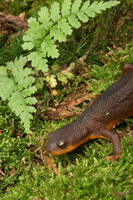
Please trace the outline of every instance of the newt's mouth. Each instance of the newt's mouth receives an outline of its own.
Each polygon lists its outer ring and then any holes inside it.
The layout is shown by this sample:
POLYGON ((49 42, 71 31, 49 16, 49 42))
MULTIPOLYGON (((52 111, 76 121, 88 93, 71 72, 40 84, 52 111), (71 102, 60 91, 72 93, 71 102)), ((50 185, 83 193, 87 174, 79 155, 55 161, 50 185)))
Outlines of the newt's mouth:
POLYGON ((47 152, 48 152, 53 155, 59 155, 67 153, 75 149, 77 147, 71 146, 67 146, 66 148, 62 149, 61 149, 58 147, 54 145, 49 144, 51 145, 48 144, 50 143, 47 143, 46 148, 45 148, 47 152))

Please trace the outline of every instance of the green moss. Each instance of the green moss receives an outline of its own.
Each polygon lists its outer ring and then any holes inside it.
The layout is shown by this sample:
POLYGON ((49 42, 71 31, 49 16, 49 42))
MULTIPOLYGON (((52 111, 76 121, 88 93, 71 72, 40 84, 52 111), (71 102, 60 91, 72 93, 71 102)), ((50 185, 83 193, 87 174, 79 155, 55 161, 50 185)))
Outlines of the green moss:
POLYGON ((32 165, 31 171, 27 173, 25 168, 23 173, 19 178, 19 182, 12 187, 7 189, 7 193, 3 196, 2 200, 9 199, 37 199, 39 198, 51 200, 55 199, 116 199, 124 197, 124 199, 128 199, 132 197, 132 193, 129 192, 132 191, 133 179, 132 175, 133 169, 133 145, 132 147, 133 138, 130 137, 125 139, 127 140, 122 141, 123 151, 123 157, 116 161, 111 164, 110 161, 105 161, 104 158, 110 152, 111 154, 112 150, 111 144, 101 140, 96 141, 92 143, 88 144, 82 146, 82 153, 78 153, 75 157, 75 162, 68 162, 70 156, 71 158, 71 153, 64 156, 64 160, 62 161, 63 156, 56 157, 56 161, 58 166, 59 175, 55 175, 52 169, 47 170, 45 166, 44 167, 37 165, 32 165), (62 164, 68 161, 67 166, 62 164))

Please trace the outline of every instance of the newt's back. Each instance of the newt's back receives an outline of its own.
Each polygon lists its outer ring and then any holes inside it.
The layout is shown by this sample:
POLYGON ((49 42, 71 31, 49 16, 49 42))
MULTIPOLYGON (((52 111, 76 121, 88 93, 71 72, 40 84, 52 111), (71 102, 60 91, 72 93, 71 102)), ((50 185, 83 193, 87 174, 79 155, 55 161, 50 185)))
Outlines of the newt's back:
POLYGON ((129 116, 133 115, 133 68, 130 72, 123 77, 117 82, 116 82, 108 88, 107 88, 105 92, 102 93, 94 102, 83 114, 84 115, 86 119, 91 117, 98 121, 102 122, 103 123, 110 129, 120 121, 129 116), (114 125, 113 123, 114 121, 114 125))

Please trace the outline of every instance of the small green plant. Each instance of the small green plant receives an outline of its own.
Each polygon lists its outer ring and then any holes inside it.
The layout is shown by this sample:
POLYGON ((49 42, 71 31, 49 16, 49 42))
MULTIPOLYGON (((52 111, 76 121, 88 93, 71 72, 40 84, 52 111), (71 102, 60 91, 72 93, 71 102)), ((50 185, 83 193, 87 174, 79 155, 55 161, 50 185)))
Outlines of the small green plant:
MULTIPOLYGON (((20 117, 23 124, 27 132, 30 130, 30 119, 32 119, 31 113, 35 112, 35 108, 31 105, 36 103, 36 99, 30 96, 35 93, 36 89, 32 84, 34 84, 35 80, 31 75, 36 71, 32 71, 32 67, 37 71, 48 72, 48 62, 50 58, 54 59, 59 58, 60 54, 56 44, 66 41, 68 35, 71 35, 74 28, 78 29, 81 25, 81 22, 88 22, 90 18, 94 18, 98 14, 102 13, 106 9, 119 4, 119 1, 110 1, 106 2, 100 1, 101 2, 95 1, 90 5, 90 1, 82 2, 82 0, 75 0, 72 4, 71 0, 64 0, 62 6, 57 2, 55 2, 51 5, 50 12, 46 6, 41 8, 41 9, 38 13, 38 19, 31 17, 28 21, 28 25, 29 27, 26 34, 23 37, 24 43, 22 46, 24 50, 28 50, 29 54, 25 57, 21 56, 18 60, 16 57, 14 64, 13 62, 8 62, 6 67, 0 67, 0 82, 1 90, 0 95, 3 100, 8 100, 8 104, 16 114, 16 115, 20 117), (25 64, 30 60, 31 64, 30 67, 25 64)), ((65 75, 61 73, 57 75, 58 79, 65 82, 67 77, 73 77, 67 71, 65 75)), ((51 79, 51 83, 56 87, 55 76, 50 77, 45 79, 49 84, 51 79)))

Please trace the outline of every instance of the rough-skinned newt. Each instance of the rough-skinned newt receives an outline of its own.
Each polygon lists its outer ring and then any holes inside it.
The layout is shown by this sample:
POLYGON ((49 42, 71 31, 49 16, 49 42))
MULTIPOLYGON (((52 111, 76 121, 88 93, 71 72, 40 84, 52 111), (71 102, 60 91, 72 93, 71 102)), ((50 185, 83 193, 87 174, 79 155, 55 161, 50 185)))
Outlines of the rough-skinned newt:
POLYGON ((119 136, 116 132, 110 130, 125 118, 129 117, 133 115, 133 65, 129 63, 125 63, 123 67, 122 76, 118 81, 114 83, 103 92, 84 112, 74 121, 60 128, 53 132, 49 133, 48 138, 48 142, 46 146, 46 150, 53 155, 60 155, 72 151, 80 145, 86 142, 91 139, 102 138, 112 141, 114 151, 113 155, 105 157, 107 159, 111 159, 111 162, 118 158, 122 156, 122 151, 121 144, 119 136))

